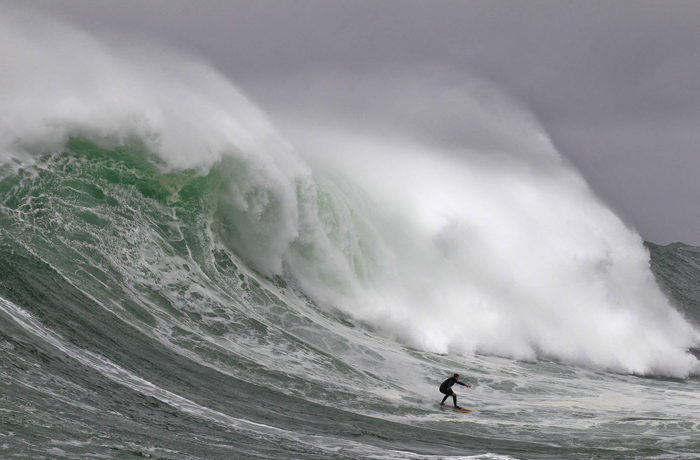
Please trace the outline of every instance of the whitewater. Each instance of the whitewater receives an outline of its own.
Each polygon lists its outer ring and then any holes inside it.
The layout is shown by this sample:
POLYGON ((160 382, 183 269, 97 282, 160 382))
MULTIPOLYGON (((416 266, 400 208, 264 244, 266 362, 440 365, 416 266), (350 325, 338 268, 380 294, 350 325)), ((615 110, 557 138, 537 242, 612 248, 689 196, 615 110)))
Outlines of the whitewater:
POLYGON ((389 87, 377 83, 383 106, 397 106, 393 120, 369 119, 354 123, 287 110, 278 116, 280 129, 224 75, 198 59, 143 43, 108 45, 85 33, 32 12, 12 11, 0 18, 0 61, 5 63, 0 72, 0 412, 0 457, 11 458, 693 458, 699 455, 700 325, 700 249, 680 244, 662 247, 647 243, 602 202, 556 148, 533 116, 497 89, 474 78, 446 92, 398 74, 389 87), (439 410, 439 383, 456 371, 473 389, 457 388, 461 405, 474 410, 468 415, 439 410), (463 128, 458 138, 447 137, 449 123, 463 128), (415 110, 406 110, 406 94, 411 94, 415 110))

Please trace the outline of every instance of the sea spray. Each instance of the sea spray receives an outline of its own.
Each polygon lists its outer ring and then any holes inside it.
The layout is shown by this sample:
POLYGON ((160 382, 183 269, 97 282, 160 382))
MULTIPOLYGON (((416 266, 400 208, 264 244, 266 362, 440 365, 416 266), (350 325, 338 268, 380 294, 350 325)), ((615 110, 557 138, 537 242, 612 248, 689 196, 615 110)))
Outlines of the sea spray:
MULTIPOLYGON (((340 226, 357 227, 357 215, 363 215, 364 235, 373 235, 371 242, 336 245, 343 248, 372 248, 369 266, 375 270, 350 299, 335 300, 360 317, 369 319, 416 346, 436 351, 484 352, 525 359, 543 356, 577 364, 634 373, 658 373, 682 376, 698 372, 697 360, 685 351, 698 341, 698 332, 674 310, 656 286, 641 238, 597 198, 583 178, 557 151, 535 119, 511 99, 483 81, 446 74, 442 68, 422 74, 382 73, 377 77, 346 75, 302 76, 279 82, 275 95, 270 97, 281 125, 313 167, 317 179, 326 173, 354 184, 365 195, 348 198, 342 216, 353 216, 340 226)), ((313 293, 319 284, 307 283, 304 288, 313 293)), ((356 266, 357 253, 346 256, 356 266)), ((273 80, 264 83, 275 89, 273 80)))
MULTIPOLYGON (((372 214, 370 235, 378 235, 378 240, 341 247, 382 247, 373 251, 375 271, 362 285, 362 292, 336 301, 362 318, 368 318, 416 346, 439 352, 485 352, 525 359, 544 356, 588 366, 599 366, 624 372, 686 375, 696 367, 695 359, 684 351, 697 337, 697 332, 672 309, 659 291, 648 268, 648 258, 641 239, 595 198, 579 175, 561 163, 550 165, 547 172, 534 171, 525 163, 502 156, 499 165, 436 154, 436 148, 404 143, 352 138, 340 134, 318 149, 335 155, 320 162, 339 173, 354 178, 359 187, 372 198, 372 214)), ((304 290, 314 293, 314 285, 309 282, 304 290)), ((352 215, 353 203, 342 215, 352 215)), ((354 227, 353 219, 340 226, 354 227)))

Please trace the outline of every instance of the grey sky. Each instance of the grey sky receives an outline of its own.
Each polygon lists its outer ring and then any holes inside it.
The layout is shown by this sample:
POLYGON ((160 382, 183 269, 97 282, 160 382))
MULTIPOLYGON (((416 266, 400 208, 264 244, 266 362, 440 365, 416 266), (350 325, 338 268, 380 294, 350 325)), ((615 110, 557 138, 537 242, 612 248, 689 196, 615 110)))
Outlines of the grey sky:
POLYGON ((280 76, 328 72, 362 74, 392 69, 405 72, 432 65, 485 78, 520 100, 538 117, 560 151, 582 171, 595 191, 647 239, 661 244, 679 240, 700 246, 700 5, 699 1, 435 1, 307 1, 74 1, 40 1, 41 8, 99 35, 110 37, 125 35, 152 39, 205 59, 232 78, 263 107, 275 105, 275 92, 265 87, 265 81, 279 81, 280 76))

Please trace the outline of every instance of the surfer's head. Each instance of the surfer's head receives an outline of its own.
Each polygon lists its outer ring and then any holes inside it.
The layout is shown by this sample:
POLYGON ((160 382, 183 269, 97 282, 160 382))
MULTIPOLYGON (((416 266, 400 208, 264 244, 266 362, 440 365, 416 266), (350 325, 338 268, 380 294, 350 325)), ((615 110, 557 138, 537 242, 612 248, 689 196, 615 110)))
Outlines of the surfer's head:
POLYGON ((457 380, 458 378, 459 380, 459 374, 455 373, 453 377, 457 380))

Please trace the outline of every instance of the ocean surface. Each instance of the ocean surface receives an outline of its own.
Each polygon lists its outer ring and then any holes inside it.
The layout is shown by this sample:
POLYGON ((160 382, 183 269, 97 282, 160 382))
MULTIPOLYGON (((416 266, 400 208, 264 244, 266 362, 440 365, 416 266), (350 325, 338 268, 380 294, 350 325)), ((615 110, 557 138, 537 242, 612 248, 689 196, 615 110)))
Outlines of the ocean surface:
POLYGON ((0 78, 0 458, 148 458, 171 459, 294 458, 442 459, 631 458, 684 459, 700 458, 700 248, 679 243, 663 246, 647 243, 608 208, 558 152, 532 118, 498 99, 496 111, 480 98, 467 108, 475 131, 451 148, 396 133, 385 139, 296 126, 290 142, 226 78, 204 64, 175 56, 110 50, 84 34, 50 22, 34 35, 18 27, 15 19, 0 27, 0 57, 14 62, 0 78), (456 371, 472 388, 456 387, 460 405, 474 410, 467 415, 440 408, 439 384, 456 371))

